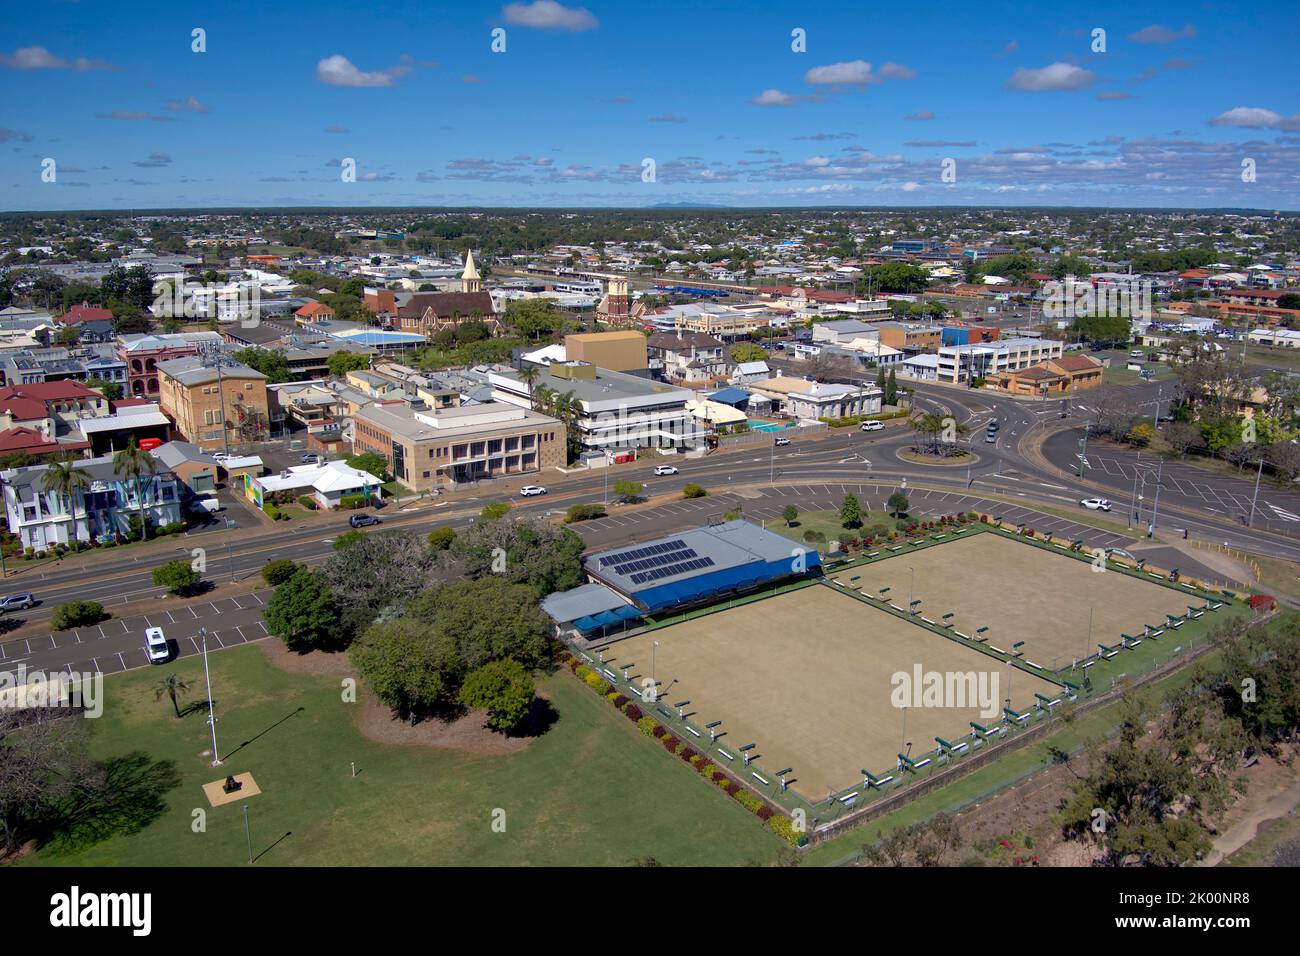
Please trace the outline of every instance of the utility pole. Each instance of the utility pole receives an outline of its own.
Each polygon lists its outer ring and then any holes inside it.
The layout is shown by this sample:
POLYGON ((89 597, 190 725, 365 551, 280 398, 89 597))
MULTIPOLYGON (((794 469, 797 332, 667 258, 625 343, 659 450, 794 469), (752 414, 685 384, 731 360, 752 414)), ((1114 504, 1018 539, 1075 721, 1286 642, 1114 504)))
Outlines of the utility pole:
POLYGON ((1087 445, 1090 429, 1090 422, 1085 422, 1085 430, 1083 438, 1081 441, 1081 452, 1079 458, 1079 466, 1078 477, 1082 480, 1085 460, 1086 459, 1087 445))
POLYGON ((1159 422, 1163 391, 1163 385, 1158 386, 1158 395, 1155 404, 1155 411, 1153 423, 1153 428, 1158 431, 1159 422))
POLYGON ((215 348, 204 348, 199 355, 202 366, 216 369, 217 375, 219 402, 219 411, 224 452, 229 457, 230 452, 228 438, 227 420, 225 407, 223 374, 222 367, 226 360, 220 349, 220 345, 215 348))
POLYGON ((1258 497, 1262 472, 1263 459, 1259 458, 1258 465, 1257 476, 1251 504, 1250 513, 1247 522, 1247 526, 1251 528, 1256 510, 1256 506, 1258 497))

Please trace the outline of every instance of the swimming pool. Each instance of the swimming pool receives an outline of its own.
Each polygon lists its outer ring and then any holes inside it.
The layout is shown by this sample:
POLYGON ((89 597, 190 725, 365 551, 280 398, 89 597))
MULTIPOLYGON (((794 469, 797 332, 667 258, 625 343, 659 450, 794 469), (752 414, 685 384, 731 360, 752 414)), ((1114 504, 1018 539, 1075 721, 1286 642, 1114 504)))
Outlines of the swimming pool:
POLYGON ((792 426, 788 423, 770 422, 758 422, 750 421, 749 425, 750 431, 771 432, 784 430, 792 426))

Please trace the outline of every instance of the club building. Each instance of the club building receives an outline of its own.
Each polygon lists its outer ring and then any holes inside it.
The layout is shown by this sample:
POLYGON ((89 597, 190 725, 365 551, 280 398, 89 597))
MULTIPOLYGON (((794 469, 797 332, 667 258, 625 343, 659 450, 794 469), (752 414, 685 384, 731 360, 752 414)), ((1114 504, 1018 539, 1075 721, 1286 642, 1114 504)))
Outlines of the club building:
POLYGON ((643 542, 594 553, 582 559, 589 583, 548 596, 541 605, 561 632, 591 640, 622 632, 644 616, 664 614, 750 592, 774 583, 821 574, 819 553, 740 518, 691 529, 643 542))

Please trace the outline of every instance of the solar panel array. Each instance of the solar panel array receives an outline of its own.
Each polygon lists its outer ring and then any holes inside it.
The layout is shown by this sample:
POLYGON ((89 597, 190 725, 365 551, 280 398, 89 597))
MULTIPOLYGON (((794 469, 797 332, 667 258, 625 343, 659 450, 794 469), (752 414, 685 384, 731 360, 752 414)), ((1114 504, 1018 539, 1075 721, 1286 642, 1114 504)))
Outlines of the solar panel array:
POLYGON ((678 538, 674 540, 602 557, 600 561, 601 568, 605 568, 674 551, 681 551, 686 549, 686 543, 678 538))
POLYGON ((634 572, 640 572, 675 562, 698 557, 697 551, 689 548, 682 550, 667 551, 659 554, 630 561, 627 563, 615 565, 612 570, 617 574, 624 575, 634 572))
POLYGON ((647 582, 713 566, 715 561, 709 557, 698 558, 648 570, 636 572, 631 575, 630 579, 633 584, 642 584, 647 582))

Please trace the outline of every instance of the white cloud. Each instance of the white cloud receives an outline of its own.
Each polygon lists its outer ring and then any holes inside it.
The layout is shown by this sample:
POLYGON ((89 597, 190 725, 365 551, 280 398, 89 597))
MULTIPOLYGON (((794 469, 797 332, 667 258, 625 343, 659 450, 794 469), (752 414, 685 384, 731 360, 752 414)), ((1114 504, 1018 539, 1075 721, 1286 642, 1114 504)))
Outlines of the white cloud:
POLYGON ((1090 87, 1096 79, 1095 74, 1075 65, 1063 62, 1056 62, 1040 69, 1018 68, 1006 85, 1010 89, 1025 91, 1055 91, 1078 90, 1090 87))
POLYGON ((1252 129, 1273 129, 1289 131, 1300 131, 1300 114, 1285 117, 1271 110, 1255 107, 1236 107, 1208 121, 1209 125, 1238 127, 1252 129))
POLYGON ((1186 24, 1180 31, 1173 31, 1159 25, 1152 25, 1128 35, 1127 39, 1133 42, 1147 44, 1168 44, 1178 40, 1195 38, 1196 34, 1196 28, 1190 24, 1186 24))
POLYGON ((385 70, 368 72, 360 70, 346 57, 340 54, 336 54, 318 61, 315 74, 317 80, 328 85, 361 88, 390 87, 395 86, 395 79, 410 72, 411 67, 405 62, 385 70))
POLYGON ((80 72, 118 69, 114 65, 101 59, 92 59, 81 57, 69 60, 58 57, 41 45, 16 49, 12 54, 0 53, 0 67, 21 70, 69 70, 80 72))
POLYGON ((585 8, 570 8, 552 0, 535 0, 531 3, 510 3, 501 11, 507 23, 515 25, 544 30, 556 30, 576 32, 598 29, 599 21, 585 8))
POLYGON ((903 65, 891 62, 886 62, 881 68, 879 72, 880 76, 891 79, 910 80, 916 77, 916 71, 903 65))
POLYGON ((879 82, 879 77, 872 73, 871 64, 862 60, 855 60, 815 67, 807 71, 804 78, 805 82, 815 85, 863 85, 879 82))
POLYGON ((165 105, 166 110, 178 112, 183 112, 208 113, 210 109, 194 96, 190 96, 182 100, 174 100, 168 101, 165 105))

